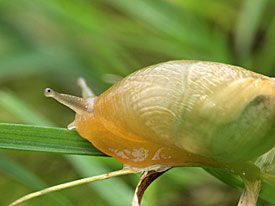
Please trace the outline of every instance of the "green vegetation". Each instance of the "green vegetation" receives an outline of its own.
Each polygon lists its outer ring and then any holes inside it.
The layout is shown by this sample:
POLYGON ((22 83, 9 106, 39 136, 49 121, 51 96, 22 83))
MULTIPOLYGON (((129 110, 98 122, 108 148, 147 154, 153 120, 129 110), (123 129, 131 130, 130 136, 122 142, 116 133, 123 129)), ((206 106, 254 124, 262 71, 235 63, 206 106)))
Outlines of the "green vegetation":
MULTIPOLYGON (((59 129, 45 129, 41 127, 54 127, 65 128, 74 118, 73 112, 59 104, 43 96, 43 88, 50 87, 65 93, 81 95, 76 83, 76 78, 83 75, 96 94, 100 94, 118 79, 140 68, 157 63, 174 59, 192 59, 222 62, 241 66, 269 76, 275 76, 275 0, 183 0, 130 0, 35 0, 1 0, 0 6, 0 122, 9 124, 0 124, 0 148, 16 148, 19 139, 26 146, 25 150, 32 150, 26 141, 32 139, 34 132, 43 131, 37 140, 35 151, 42 150, 45 138, 49 138, 49 144, 55 153, 77 154, 81 153, 99 155, 98 151, 89 146, 85 140, 77 138, 72 143, 64 141, 64 133, 72 138, 77 137, 76 132, 59 129), (34 127, 15 125, 14 123, 40 126, 34 127), (79 152, 78 145, 87 149, 79 152), (10 132, 12 127, 15 135, 6 135, 10 132), (58 142, 67 147, 58 148, 58 142)), ((104 157, 65 155, 0 149, 0 205, 6 205, 21 196, 38 189, 76 179, 119 169, 123 165, 112 158, 104 157)), ((144 205, 192 205, 196 206, 211 205, 236 205, 241 193, 220 182, 200 168, 176 168, 166 173, 149 188, 144 197, 144 205)), ((137 174, 69 189, 29 201, 21 205, 115 205, 129 205, 138 179, 137 174)), ((222 171, 207 170, 211 173, 237 189, 241 189, 242 183, 237 177, 222 171)), ((270 203, 260 200, 258 205, 263 206, 274 204, 275 185, 266 183, 261 193, 261 197, 270 203)), ((256 159, 257 164, 268 173, 275 174, 274 150, 268 154, 267 162, 256 159)))

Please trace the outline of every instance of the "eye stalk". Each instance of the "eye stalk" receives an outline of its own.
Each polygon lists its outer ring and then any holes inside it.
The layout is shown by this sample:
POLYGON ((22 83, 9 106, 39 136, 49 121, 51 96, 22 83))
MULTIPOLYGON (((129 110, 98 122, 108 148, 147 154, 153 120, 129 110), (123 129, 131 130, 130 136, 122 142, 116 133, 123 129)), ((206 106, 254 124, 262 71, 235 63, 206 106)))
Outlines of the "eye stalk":
POLYGON ((76 113, 80 114, 84 114, 88 112, 88 102, 83 98, 78 97, 70 95, 58 93, 53 90, 49 88, 46 88, 44 91, 44 95, 47 97, 51 97, 75 111, 76 113))

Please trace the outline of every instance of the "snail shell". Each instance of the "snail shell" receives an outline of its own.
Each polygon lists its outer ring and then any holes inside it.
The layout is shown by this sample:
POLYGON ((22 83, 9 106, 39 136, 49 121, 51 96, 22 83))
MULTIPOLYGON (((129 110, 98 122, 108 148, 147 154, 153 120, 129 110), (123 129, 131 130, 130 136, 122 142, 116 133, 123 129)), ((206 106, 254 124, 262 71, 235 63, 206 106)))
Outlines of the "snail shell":
POLYGON ((83 105, 83 109, 77 112, 74 126, 81 136, 89 140, 98 148, 129 166, 142 167, 155 164, 176 165, 183 165, 189 162, 234 162, 247 161, 257 157, 271 149, 275 144, 275 79, 246 70, 240 67, 219 63, 195 61, 171 61, 147 67, 128 76, 97 97, 78 100, 83 105))

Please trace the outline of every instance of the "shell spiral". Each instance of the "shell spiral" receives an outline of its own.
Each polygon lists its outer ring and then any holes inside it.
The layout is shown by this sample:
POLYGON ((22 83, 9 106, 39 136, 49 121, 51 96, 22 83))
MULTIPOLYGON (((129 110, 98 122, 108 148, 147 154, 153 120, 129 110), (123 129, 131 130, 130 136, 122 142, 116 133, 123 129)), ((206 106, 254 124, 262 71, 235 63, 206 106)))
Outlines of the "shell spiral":
POLYGON ((95 101, 94 111, 103 119, 106 128, 111 121, 116 128, 120 128, 134 135, 136 141, 147 141, 175 148, 218 161, 232 162, 245 161, 252 159, 266 152, 275 145, 275 83, 274 79, 238 67, 220 63, 189 61, 170 61, 145 68, 134 73, 123 79, 101 95, 95 101))

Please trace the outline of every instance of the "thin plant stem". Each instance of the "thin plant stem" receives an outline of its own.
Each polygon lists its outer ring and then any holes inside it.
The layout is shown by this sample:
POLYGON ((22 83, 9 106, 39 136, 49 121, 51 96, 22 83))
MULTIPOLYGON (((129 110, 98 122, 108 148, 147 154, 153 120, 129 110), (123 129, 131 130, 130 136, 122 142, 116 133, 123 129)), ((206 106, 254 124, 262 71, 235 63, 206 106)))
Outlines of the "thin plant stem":
POLYGON ((45 194, 56 191, 71 187, 75 186, 92 182, 100 180, 108 179, 112 177, 119 176, 123 175, 136 173, 140 172, 140 169, 138 168, 125 168, 127 169, 123 169, 116 171, 100 175, 86 178, 81 179, 70 182, 65 183, 47 188, 24 196, 15 201, 8 205, 10 206, 14 206, 26 201, 45 194))

